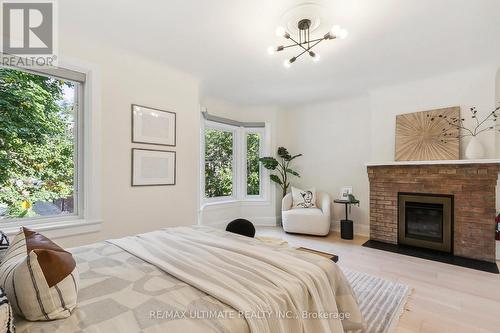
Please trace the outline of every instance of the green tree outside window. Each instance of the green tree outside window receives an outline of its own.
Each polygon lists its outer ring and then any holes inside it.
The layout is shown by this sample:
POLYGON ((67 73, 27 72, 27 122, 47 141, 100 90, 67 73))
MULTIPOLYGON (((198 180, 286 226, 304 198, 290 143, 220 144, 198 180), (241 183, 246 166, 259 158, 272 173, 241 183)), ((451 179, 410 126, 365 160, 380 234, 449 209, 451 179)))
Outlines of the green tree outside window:
MULTIPOLYGON (((0 68, 0 218, 12 218, 38 215, 32 207, 39 202, 54 203, 63 200, 72 200, 74 185, 74 156, 75 152, 74 137, 74 103, 64 98, 66 93, 74 91, 75 87, 74 83, 12 69, 0 68)), ((61 211, 61 213, 72 212, 72 203, 69 211, 61 211)))

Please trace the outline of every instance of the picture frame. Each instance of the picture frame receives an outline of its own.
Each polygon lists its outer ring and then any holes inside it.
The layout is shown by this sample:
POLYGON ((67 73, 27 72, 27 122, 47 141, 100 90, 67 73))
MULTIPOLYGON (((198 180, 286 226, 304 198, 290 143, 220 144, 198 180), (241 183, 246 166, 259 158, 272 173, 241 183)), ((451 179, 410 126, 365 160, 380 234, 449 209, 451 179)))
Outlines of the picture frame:
POLYGON ((174 151, 147 149, 137 148, 132 148, 131 152, 132 156, 131 175, 131 187, 150 186, 171 186, 176 185, 176 152, 174 151))
POLYGON ((353 188, 349 186, 342 188, 340 194, 340 200, 349 200, 349 194, 353 194, 353 188))
POLYGON ((132 130, 132 143, 150 144, 153 145, 169 146, 173 147, 176 146, 176 113, 174 112, 157 109, 136 104, 131 104, 131 114, 132 120, 131 124, 132 130))

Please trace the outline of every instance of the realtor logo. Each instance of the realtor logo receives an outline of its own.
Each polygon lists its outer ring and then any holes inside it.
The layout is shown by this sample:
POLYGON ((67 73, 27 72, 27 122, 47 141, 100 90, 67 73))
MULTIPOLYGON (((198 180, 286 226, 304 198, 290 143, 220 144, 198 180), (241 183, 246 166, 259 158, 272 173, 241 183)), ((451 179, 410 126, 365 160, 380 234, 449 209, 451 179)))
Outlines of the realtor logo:
POLYGON ((2 15, 3 29, 3 52, 11 54, 53 54, 53 2, 39 3, 11 2, 3 2, 2 6, 3 11, 2 15))
POLYGON ((19 56, 23 56, 34 64, 39 65, 52 65, 56 57, 54 56, 55 50, 55 3, 49 0, 43 1, 32 1, 30 2, 9 0, 1 1, 1 14, 2 22, 1 26, 2 30, 2 51, 5 56, 12 55, 19 56))

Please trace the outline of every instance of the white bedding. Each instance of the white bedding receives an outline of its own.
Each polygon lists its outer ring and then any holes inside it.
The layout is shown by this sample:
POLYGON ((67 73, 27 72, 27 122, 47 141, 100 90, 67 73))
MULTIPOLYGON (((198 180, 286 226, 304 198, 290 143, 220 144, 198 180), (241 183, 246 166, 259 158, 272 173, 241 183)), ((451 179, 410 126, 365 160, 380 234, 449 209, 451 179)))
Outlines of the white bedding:
POLYGON ((205 227, 181 227, 166 229, 149 233, 110 241, 115 245, 237 310, 239 315, 243 315, 253 333, 340 332, 358 329, 363 326, 363 321, 353 292, 344 276, 338 267, 326 259, 321 260, 313 256, 294 256, 290 252, 263 245, 257 240, 242 237, 224 237, 222 233, 207 232, 205 227), (303 260, 307 258, 315 258, 315 260, 303 260))
MULTIPOLYGON (((274 311, 282 303, 283 309, 305 307, 310 313, 314 302, 319 301, 324 308, 332 302, 324 302, 319 292, 310 295, 308 289, 316 279, 308 276, 312 274, 326 275, 331 291, 320 291, 332 295, 333 303, 340 313, 350 313, 350 318, 341 322, 343 330, 355 330, 362 325, 361 316, 350 286, 336 264, 320 256, 210 228, 192 226, 194 236, 185 228, 174 228, 158 232, 166 237, 152 237, 155 233, 138 236, 143 239, 153 238, 150 248, 151 263, 109 242, 97 243, 69 250, 74 254, 80 276, 80 288, 77 307, 69 318, 47 322, 28 322, 16 317, 17 332, 22 333, 138 333, 178 332, 183 333, 248 333, 267 325, 290 325, 290 323, 259 322, 258 318, 243 318, 238 309, 253 309, 256 305, 263 303, 274 311), (182 273, 177 276, 159 267, 165 261, 179 268, 184 266, 198 286, 182 281, 182 273), (236 247, 234 255, 226 253, 230 247, 236 247), (175 244, 176 248, 167 250, 164 245, 175 244), (205 278, 213 285, 202 286, 205 278), (300 282, 306 277, 309 282, 300 282)), ((329 326, 338 327, 338 320, 325 324, 318 323, 301 323, 307 327, 314 327, 314 332, 332 332, 329 326)), ((297 331, 300 326, 291 329, 297 331)))

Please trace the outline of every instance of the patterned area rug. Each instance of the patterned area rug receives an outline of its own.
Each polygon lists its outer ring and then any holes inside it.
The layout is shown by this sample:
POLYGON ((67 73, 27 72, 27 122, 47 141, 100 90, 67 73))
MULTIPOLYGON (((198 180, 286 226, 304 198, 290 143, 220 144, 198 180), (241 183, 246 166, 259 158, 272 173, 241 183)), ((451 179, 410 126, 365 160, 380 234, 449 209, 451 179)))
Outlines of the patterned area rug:
POLYGON ((411 292, 411 288, 406 285, 386 280, 363 273, 348 270, 343 268, 344 273, 351 284, 355 293, 358 298, 360 309, 365 319, 367 326, 365 333, 390 333, 394 332, 399 321, 399 317, 403 312, 409 296, 411 292))

